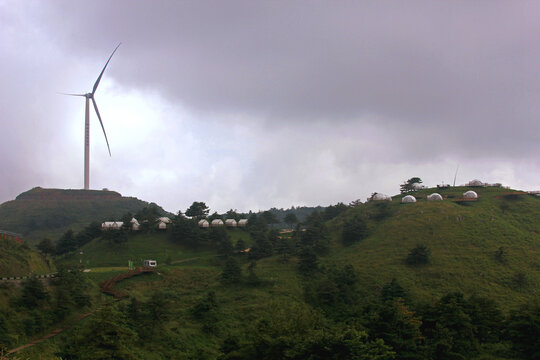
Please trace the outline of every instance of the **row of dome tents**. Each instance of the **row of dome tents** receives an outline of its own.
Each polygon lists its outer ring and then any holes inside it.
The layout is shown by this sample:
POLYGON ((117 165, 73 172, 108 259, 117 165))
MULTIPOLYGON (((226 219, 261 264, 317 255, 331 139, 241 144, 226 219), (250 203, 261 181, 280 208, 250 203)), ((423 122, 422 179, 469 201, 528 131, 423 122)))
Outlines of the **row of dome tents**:
MULTIPOLYGON (((478 199, 478 194, 474 191, 470 190, 464 193, 463 194, 463 199, 471 200, 478 199)), ((427 196, 427 201, 441 201, 443 200, 442 196, 438 193, 433 193, 427 196)), ((411 195, 407 195, 402 198, 402 203, 412 203, 416 202, 416 198, 411 195)))
MULTIPOLYGON (((376 193, 368 200, 373 201, 392 201, 392 197, 384 194, 376 193)), ((477 199, 478 195, 475 191, 470 190, 462 194, 464 199, 477 199)), ((442 201, 443 197, 438 193, 433 193, 427 196, 427 201, 442 201)), ((417 201, 415 197, 411 195, 407 195, 402 198, 401 203, 414 203, 417 201)))
POLYGON ((207 219, 203 219, 198 222, 198 226, 201 228, 218 227, 225 226, 233 228, 236 227, 246 227, 248 220, 246 219, 240 219, 238 222, 234 219, 226 219, 224 223, 223 220, 219 219, 215 219, 210 222, 209 223, 207 219))
MULTIPOLYGON (((106 221, 101 224, 101 230, 119 230, 123 228, 124 222, 120 221, 106 221)), ((172 222, 170 218, 166 217, 161 217, 156 220, 156 228, 160 230, 166 230, 168 226, 172 222)), ((130 222, 130 226, 131 230, 135 231, 139 231, 141 226, 137 219, 132 218, 130 222)))

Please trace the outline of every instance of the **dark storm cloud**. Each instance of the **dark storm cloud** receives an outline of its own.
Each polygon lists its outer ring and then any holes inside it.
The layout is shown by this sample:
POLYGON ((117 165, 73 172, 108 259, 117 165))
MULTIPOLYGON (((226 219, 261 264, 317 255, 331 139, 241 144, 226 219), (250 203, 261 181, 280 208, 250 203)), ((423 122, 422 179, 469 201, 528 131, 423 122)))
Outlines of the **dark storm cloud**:
POLYGON ((540 49, 536 37, 540 33, 539 6, 531 2, 282 2, 152 2, 140 1, 94 2, 58 2, 44 18, 63 44, 80 53, 102 54, 104 46, 112 47, 117 39, 124 41, 123 53, 131 59, 117 71, 118 80, 138 87, 154 87, 171 99, 199 111, 249 114, 266 119, 271 128, 292 121, 354 121, 365 114, 376 114, 382 122, 434 129, 427 136, 436 136, 437 132, 456 138, 459 144, 476 151, 483 149, 505 155, 507 151, 526 154, 536 149, 535 140, 529 134, 540 131, 538 120, 540 88, 540 49))

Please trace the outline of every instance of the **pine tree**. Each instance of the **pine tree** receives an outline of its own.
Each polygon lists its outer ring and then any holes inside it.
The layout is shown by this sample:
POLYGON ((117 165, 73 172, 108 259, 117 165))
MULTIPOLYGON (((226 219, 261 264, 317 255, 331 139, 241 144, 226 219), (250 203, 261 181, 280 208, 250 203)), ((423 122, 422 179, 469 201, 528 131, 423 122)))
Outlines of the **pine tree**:
POLYGON ((347 246, 359 241, 365 238, 368 234, 366 222, 360 216, 356 216, 349 219, 344 222, 342 234, 342 241, 345 246, 347 246))
POLYGON ((241 280, 241 269, 237 261, 233 257, 229 257, 226 262, 223 271, 221 275, 221 279, 222 283, 227 284, 238 284, 241 280))

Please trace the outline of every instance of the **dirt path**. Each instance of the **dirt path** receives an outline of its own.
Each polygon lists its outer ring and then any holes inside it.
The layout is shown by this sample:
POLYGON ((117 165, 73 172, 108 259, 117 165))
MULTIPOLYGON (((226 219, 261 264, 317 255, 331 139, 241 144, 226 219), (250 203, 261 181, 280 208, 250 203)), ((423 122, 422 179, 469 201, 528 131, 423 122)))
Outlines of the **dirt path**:
POLYGON ((171 264, 178 264, 186 262, 195 260, 200 259, 202 258, 200 257, 194 257, 192 258, 185 259, 173 261, 172 260, 171 264))
POLYGON ((70 328, 85 318, 100 310, 105 306, 111 304, 111 303, 100 306, 91 312, 86 313, 79 316, 73 321, 64 328, 59 328, 52 331, 46 335, 40 338, 34 340, 26 344, 10 350, 0 359, 8 359, 8 356, 15 353, 40 343, 59 334, 65 330, 70 328))

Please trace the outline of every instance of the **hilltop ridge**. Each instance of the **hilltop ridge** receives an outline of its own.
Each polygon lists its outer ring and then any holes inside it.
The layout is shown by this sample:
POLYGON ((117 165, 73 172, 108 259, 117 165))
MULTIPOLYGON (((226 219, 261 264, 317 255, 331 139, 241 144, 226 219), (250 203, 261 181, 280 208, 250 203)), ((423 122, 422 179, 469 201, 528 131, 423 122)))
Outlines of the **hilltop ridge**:
MULTIPOLYGON (((56 240, 68 229, 79 231, 91 222, 117 219, 127 212, 136 213, 151 203, 132 197, 124 197, 118 192, 107 190, 48 189, 36 187, 17 196, 15 200, 8 201, 0 205, 0 229, 23 234, 25 243, 34 244, 46 237, 56 240)), ((165 215, 166 211, 158 207, 165 215)))
POLYGON ((93 199, 117 199, 123 197, 119 192, 111 191, 105 189, 101 190, 66 189, 47 189, 39 187, 36 187, 20 194, 16 198, 16 200, 70 200, 93 199))

